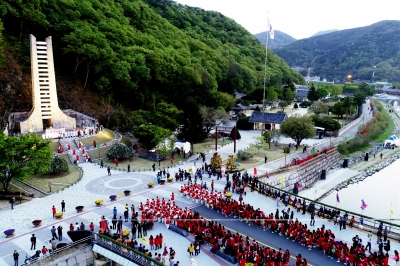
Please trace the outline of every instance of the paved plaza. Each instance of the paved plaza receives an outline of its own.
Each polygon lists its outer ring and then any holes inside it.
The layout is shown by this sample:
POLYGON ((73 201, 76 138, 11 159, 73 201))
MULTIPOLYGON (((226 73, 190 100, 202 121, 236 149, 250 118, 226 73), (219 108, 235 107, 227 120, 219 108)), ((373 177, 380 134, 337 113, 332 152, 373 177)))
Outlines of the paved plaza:
MULTIPOLYGON (((97 231, 99 227, 100 216, 105 215, 108 219, 112 219, 112 209, 117 206, 118 212, 122 217, 125 204, 138 206, 141 202, 157 197, 169 199, 173 191, 176 195, 175 200, 180 207, 196 208, 197 211, 200 205, 179 196, 179 187, 188 181, 168 183, 164 185, 158 185, 150 189, 146 186, 148 181, 156 182, 156 177, 154 172, 134 173, 129 173, 117 171, 113 171, 111 176, 107 176, 107 170, 95 164, 80 164, 84 171, 84 176, 79 183, 65 190, 43 198, 36 198, 29 202, 16 206, 14 210, 6 210, 1 212, 0 221, 3 231, 10 228, 17 229, 13 238, 0 238, 0 265, 13 265, 12 251, 16 250, 20 253, 21 259, 33 255, 34 251, 30 249, 30 237, 33 232, 38 238, 36 250, 47 244, 51 237, 50 227, 61 225, 64 229, 63 242, 71 242, 66 233, 70 224, 84 222, 87 228, 92 221, 97 231), (61 221, 52 217, 51 208, 54 204, 59 212, 62 200, 66 201, 66 211, 61 221), (41 228, 34 228, 31 222, 35 219, 43 220, 41 228), (106 203, 101 207, 96 207, 94 200, 101 199, 106 203), (78 214, 74 208, 80 205, 85 206, 84 212, 78 214), (117 201, 113 202, 108 197, 112 194, 119 195, 117 201), (127 197, 123 196, 123 191, 128 189, 134 193, 127 197)), ((193 238, 189 237, 185 238, 166 229, 165 225, 157 222, 153 229, 149 231, 147 237, 161 233, 165 236, 165 245, 173 247, 177 252, 177 260, 188 264, 187 247, 193 238)), ((276 202, 255 192, 248 192, 243 201, 268 213, 276 211, 276 202)), ((350 243, 353 236, 357 234, 366 240, 366 233, 355 229, 350 229, 339 231, 337 226, 326 220, 317 220, 316 227, 323 225, 332 229, 336 238, 350 243)), ((209 253, 204 245, 203 251, 196 259, 199 266, 208 264, 215 265, 231 265, 225 261, 209 253)), ((312 263, 318 251, 309 251, 299 245, 290 250, 292 255, 300 252, 312 263)), ((268 245, 268 239, 264 240, 268 232, 253 228, 260 231, 260 236, 255 239, 268 245)), ((214 179, 216 191, 222 190, 226 181, 223 179, 218 181, 214 179)), ((309 221, 309 215, 301 215, 295 212, 295 217, 305 222, 309 221)), ((284 240, 277 245, 272 245, 273 247, 286 249, 284 240)), ((400 245, 393 242, 391 251, 400 249, 400 245)), ((203 177, 204 181, 210 184, 213 178, 203 177)), ((130 222, 125 222, 124 229, 130 229, 130 222)), ((234 198, 238 198, 238 194, 234 194, 234 198)), ((373 243, 373 249, 378 248, 373 243)), ((173 172, 177 169, 169 169, 173 172)), ((280 209, 284 208, 281 203, 280 209)))

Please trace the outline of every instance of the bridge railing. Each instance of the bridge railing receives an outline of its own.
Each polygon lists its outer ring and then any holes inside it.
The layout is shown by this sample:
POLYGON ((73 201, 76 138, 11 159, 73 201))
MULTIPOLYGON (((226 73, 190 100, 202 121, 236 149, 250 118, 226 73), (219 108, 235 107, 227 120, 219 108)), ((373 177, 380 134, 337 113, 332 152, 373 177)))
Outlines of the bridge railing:
POLYGON ((147 266, 151 266, 155 265, 160 266, 165 266, 164 264, 154 259, 135 249, 106 236, 98 234, 95 244, 112 252, 122 257, 139 265, 147 266))

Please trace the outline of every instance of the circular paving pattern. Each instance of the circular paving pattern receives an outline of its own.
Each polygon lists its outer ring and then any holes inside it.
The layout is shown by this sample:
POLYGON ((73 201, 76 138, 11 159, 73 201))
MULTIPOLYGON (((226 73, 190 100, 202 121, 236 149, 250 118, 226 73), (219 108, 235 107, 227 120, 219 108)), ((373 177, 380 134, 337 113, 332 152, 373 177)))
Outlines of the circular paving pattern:
POLYGON ((89 192, 106 195, 117 194, 123 193, 124 190, 129 190, 133 193, 140 192, 148 188, 147 183, 150 182, 157 182, 155 176, 143 173, 122 173, 120 174, 114 174, 110 176, 104 176, 93 180, 88 183, 85 188, 89 192))

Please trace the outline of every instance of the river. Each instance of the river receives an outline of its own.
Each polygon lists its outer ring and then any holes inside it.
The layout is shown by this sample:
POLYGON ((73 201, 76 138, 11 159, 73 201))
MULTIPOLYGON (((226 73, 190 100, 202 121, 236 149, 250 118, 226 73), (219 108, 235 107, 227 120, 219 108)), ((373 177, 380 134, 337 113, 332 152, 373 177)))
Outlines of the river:
MULTIPOLYGON (((400 166, 400 160, 398 160, 387 167, 371 176, 366 178, 364 181, 350 185, 346 188, 342 189, 338 193, 340 199, 340 203, 337 203, 337 207, 357 213, 383 220, 389 220, 391 217, 391 207, 393 211, 393 219, 399 219, 390 222, 400 224, 400 176, 399 172, 400 166), (361 207, 361 200, 363 199, 367 205, 367 208, 362 212, 361 207)), ((336 192, 329 195, 320 202, 333 206, 336 206, 336 192)))

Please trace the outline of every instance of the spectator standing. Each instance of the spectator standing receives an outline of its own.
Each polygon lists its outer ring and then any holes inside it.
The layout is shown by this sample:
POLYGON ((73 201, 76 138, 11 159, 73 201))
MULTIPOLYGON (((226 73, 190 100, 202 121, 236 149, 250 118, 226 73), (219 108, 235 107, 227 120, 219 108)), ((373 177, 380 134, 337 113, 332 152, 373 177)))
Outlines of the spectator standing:
POLYGON ((65 212, 65 202, 63 199, 61 203, 62 212, 65 212))
POLYGON ((109 170, 111 170, 109 166, 108 165, 107 171, 109 176, 111 176, 111 171, 109 170))
POLYGON ((52 206, 52 210, 53 218, 54 218, 56 213, 56 209, 54 205, 52 206))
POLYGON ((194 248, 193 244, 190 244, 190 245, 187 250, 189 252, 189 256, 192 257, 193 256, 194 248))
POLYGON ((14 262, 14 266, 18 266, 19 254, 15 249, 13 254, 14 262))
POLYGON ((10 202, 11 207, 12 211, 14 209, 15 199, 16 198, 12 197, 9 202, 10 202))
POLYGON ((57 234, 56 233, 56 229, 54 225, 51 229, 52 237, 53 238, 55 239, 58 238, 57 234))
POLYGON ((31 245, 31 250, 36 249, 36 238, 34 234, 33 233, 31 239, 30 237, 31 245))
POLYGON ((58 237, 59 241, 62 241, 62 230, 63 228, 60 224, 57 228, 58 233, 58 237))

